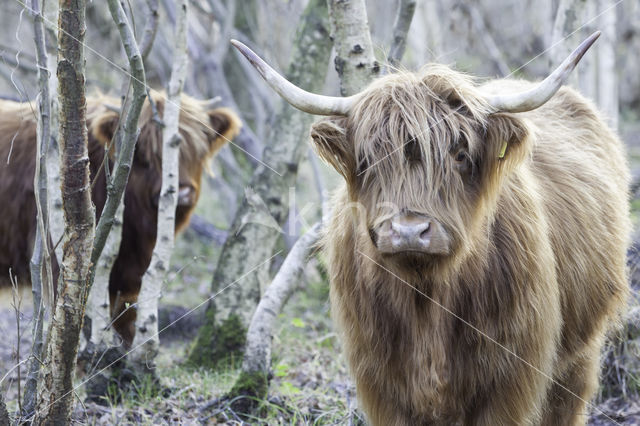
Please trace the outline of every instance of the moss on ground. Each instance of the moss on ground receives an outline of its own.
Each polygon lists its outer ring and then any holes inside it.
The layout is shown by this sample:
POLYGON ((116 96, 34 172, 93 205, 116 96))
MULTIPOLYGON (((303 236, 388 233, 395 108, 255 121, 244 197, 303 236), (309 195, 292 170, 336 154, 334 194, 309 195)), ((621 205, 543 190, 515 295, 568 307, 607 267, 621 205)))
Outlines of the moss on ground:
POLYGON ((221 365, 228 366, 228 365, 237 366, 241 362, 246 338, 246 328, 243 324, 241 319, 238 315, 232 314, 218 325, 215 324, 215 309, 208 309, 205 315, 205 321, 191 350, 187 361, 187 365, 214 369, 218 369, 221 365))

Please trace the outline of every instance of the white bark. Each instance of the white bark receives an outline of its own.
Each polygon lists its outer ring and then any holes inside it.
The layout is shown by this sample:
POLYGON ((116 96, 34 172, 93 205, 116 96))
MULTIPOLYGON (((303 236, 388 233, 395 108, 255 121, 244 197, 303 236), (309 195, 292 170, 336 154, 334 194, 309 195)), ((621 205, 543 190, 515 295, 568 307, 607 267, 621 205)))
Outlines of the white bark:
MULTIPOLYGON (((602 43, 602 35, 596 45, 595 49, 591 55, 585 55, 581 61, 580 66, 577 67, 577 74, 578 86, 573 86, 579 89, 582 94, 597 101, 598 93, 597 87, 598 83, 598 56, 600 44, 602 43)), ((581 9, 581 14, 575 28, 573 30, 576 32, 575 37, 568 38, 566 42, 568 49, 574 48, 584 38, 599 29, 599 20, 592 20, 598 13, 598 9, 596 1, 588 1, 585 6, 581 9), (584 26, 580 30, 576 31, 580 26, 584 26)))
POLYGON ((37 381, 39 373, 43 347, 43 326, 45 306, 42 302, 42 291, 43 287, 51 289, 53 281, 50 254, 49 235, 48 231, 49 225, 46 161, 51 132, 50 126, 51 120, 51 107, 49 87, 49 70, 46 65, 48 61, 45 42, 45 33, 40 5, 38 0, 31 0, 30 6, 34 24, 34 39, 37 57, 39 84, 37 133, 36 156, 36 168, 34 178, 34 191, 37 214, 37 226, 33 252, 30 265, 33 300, 32 349, 23 401, 23 413, 29 415, 35 410, 37 381))
POLYGON ((122 223, 123 217, 124 205, 122 202, 117 209, 111 231, 108 236, 102 253, 95 268, 95 273, 94 284, 88 298, 85 316, 91 321, 91 333, 89 342, 93 344, 98 353, 106 349, 111 345, 115 343, 115 335, 111 326, 110 300, 109 293, 109 279, 111 270, 119 251, 122 233, 122 223))
MULTIPOLYGON (((578 45, 571 42, 574 36, 568 36, 579 27, 582 23, 587 3, 587 0, 560 0, 554 23, 550 49, 549 51, 550 65, 550 69, 554 69, 557 66, 571 53, 573 46, 578 45)), ((578 73, 574 73, 569 78, 568 82, 574 87, 578 88, 578 73)), ((585 68, 585 60, 591 55, 586 55, 579 68, 585 68)), ((578 38, 579 34, 574 37, 578 38)))
POLYGON ((309 252, 320 236, 321 223, 317 223, 295 243, 272 282, 267 288, 259 303, 253 316, 247 332, 246 348, 242 368, 243 372, 247 373, 264 372, 266 376, 271 361, 271 344, 273 332, 273 322, 290 296, 299 286, 299 278, 304 268, 309 252))
POLYGON ((329 0, 328 3, 332 37, 336 53, 335 62, 335 67, 340 77, 341 95, 346 96, 360 92, 370 83, 371 79, 379 74, 381 68, 375 58, 369 28, 366 8, 364 0, 329 0))
MULTIPOLYGON (((602 111, 606 114, 608 121, 612 128, 616 129, 618 125, 619 106, 618 81, 618 76, 616 64, 616 8, 612 8, 600 16, 598 27, 602 30, 602 35, 598 41, 597 52, 598 56, 597 59, 598 63, 597 70, 598 77, 597 88, 597 94, 598 104, 602 111)), ((611 6, 613 2, 610 0, 598 0, 598 9, 600 12, 611 6)))
POLYGON ((407 41, 407 37, 415 11, 416 5, 416 0, 400 0, 393 30, 393 39, 389 50, 388 61, 392 66, 397 67, 400 63, 406 47, 407 41))
POLYGON ((162 291, 162 284, 169 270, 169 263, 174 244, 175 216, 179 185, 179 157, 181 137, 179 131, 180 98, 187 71, 188 62, 186 38, 187 8, 187 0, 178 2, 175 35, 174 59, 163 119, 165 126, 163 130, 162 169, 162 184, 158 207, 157 238, 150 265, 143 278, 137 305, 136 332, 133 344, 134 350, 132 359, 149 367, 157 353, 159 344, 158 331, 158 300, 162 291))
MULTIPOLYGON (((60 154, 57 131, 59 124, 58 101, 56 97, 51 96, 50 127, 51 133, 46 160, 47 178, 48 176, 47 189, 49 201, 49 233, 54 249, 49 253, 53 263, 59 264, 62 257, 62 246, 61 241, 64 230, 64 223, 62 205, 60 173, 60 154)), ((47 68, 54 71, 57 66, 57 40, 55 31, 48 31, 47 35, 53 45, 48 46, 49 54, 47 60, 47 68)), ((43 1, 44 22, 58 22, 58 4, 54 1, 43 1)), ((53 297, 54 293, 53 284, 59 277, 55 276, 49 283, 52 284, 43 288, 43 302, 49 309, 53 310, 53 297)), ((57 93, 57 80, 56 73, 52 71, 49 75, 49 93, 57 93)))

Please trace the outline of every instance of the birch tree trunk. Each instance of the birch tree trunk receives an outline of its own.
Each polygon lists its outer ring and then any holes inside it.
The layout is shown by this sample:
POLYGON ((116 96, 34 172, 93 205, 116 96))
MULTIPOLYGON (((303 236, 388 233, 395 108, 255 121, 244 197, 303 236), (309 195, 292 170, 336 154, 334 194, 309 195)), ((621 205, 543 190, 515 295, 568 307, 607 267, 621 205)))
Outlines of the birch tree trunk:
POLYGON ((177 15, 175 23, 175 42, 171 75, 163 119, 165 126, 163 130, 162 163, 162 182, 158 208, 157 236, 151 262, 143 278, 140 293, 138 297, 136 322, 135 326, 136 332, 133 343, 133 362, 143 370, 153 368, 154 360, 157 354, 159 345, 158 328, 158 300, 162 292, 162 284, 168 273, 171 254, 173 250, 175 230, 175 216, 179 185, 179 158, 181 138, 179 131, 179 120, 182 90, 187 73, 188 61, 186 37, 187 13, 187 0, 180 0, 177 5, 177 15))
POLYGON ((365 0, 328 0, 331 31, 331 36, 333 40, 336 53, 335 62, 335 67, 340 77, 341 95, 346 96, 357 93, 366 87, 374 77, 380 73, 380 67, 374 55, 368 23, 365 0))
MULTIPOLYGON (((57 97, 51 96, 50 127, 51 134, 47 147, 46 165, 48 181, 47 190, 49 198, 49 234, 53 245, 50 255, 52 259, 52 264, 59 265, 62 258, 62 246, 61 242, 64 232, 64 217, 62 207, 62 202, 60 172, 60 164, 61 158, 57 131, 59 127, 59 106, 57 97)), ((47 33, 47 50, 49 54, 47 60, 47 70, 54 70, 57 66, 57 35, 55 31, 45 26, 47 33)), ((43 1, 43 11, 45 22, 58 22, 58 3, 54 1, 43 1)), ((53 282, 60 277, 55 276, 50 287, 43 288, 43 302, 48 309, 53 310, 53 297, 54 293, 53 282)), ((49 72, 49 93, 56 93, 58 81, 55 72, 49 72)), ((54 269, 53 273, 58 274, 54 269)))
POLYGON ((88 286, 89 260, 94 238, 95 212, 91 201, 86 114, 86 106, 84 72, 85 63, 83 46, 85 31, 85 10, 86 4, 84 0, 60 0, 58 69, 60 109, 60 137, 62 148, 62 188, 65 229, 61 275, 55 310, 49 330, 45 364, 41 375, 35 424, 65 424, 70 422, 71 403, 73 399, 73 378, 88 286))
POLYGON ((48 61, 46 49, 44 23, 38 0, 32 0, 30 6, 31 11, 34 21, 34 39, 36 50, 39 83, 37 136, 36 151, 36 168, 34 178, 34 189, 37 213, 37 225, 33 252, 30 265, 33 301, 32 348, 28 374, 25 386, 23 402, 23 416, 31 416, 35 408, 37 384, 43 347, 43 324, 45 307, 42 301, 42 292, 43 286, 49 289, 53 288, 53 280, 51 264, 49 240, 49 230, 48 199, 47 188, 48 184, 46 163, 51 132, 50 128, 51 106, 50 102, 48 61))
MULTIPOLYGON (((261 160, 269 167, 261 166, 253 175, 249 191, 237 213, 219 259, 212 283, 212 294, 239 280, 238 282, 211 301, 207 308, 205 324, 201 327, 195 344, 188 358, 192 364, 216 367, 220 361, 231 359, 240 360, 249 321, 260 299, 261 291, 270 281, 268 276, 269 262, 265 262, 272 254, 281 231, 279 227, 287 221, 288 211, 287 200, 290 187, 295 183, 299 164, 307 149, 308 132, 313 117, 281 102, 275 122, 269 133, 268 145, 261 160)), ((325 0, 311 0, 303 14, 295 40, 290 63, 286 74, 294 84, 314 92, 322 91, 325 79, 331 50, 328 28, 327 4, 325 0)))
POLYGON ((407 41, 407 37, 416 8, 416 0, 400 0, 400 2, 393 29, 393 39, 389 51, 387 60, 393 67, 397 67, 399 65, 406 48, 407 41))
MULTIPOLYGON (((602 31, 602 35, 598 41, 597 52, 597 73, 598 77, 597 86, 597 98, 599 107, 605 112, 609 125, 613 128, 617 130, 619 110, 618 76, 616 64, 616 8, 615 7, 606 11, 600 16, 598 28, 602 31)), ((609 0, 598 0, 598 13, 612 6, 613 2, 609 0)))
POLYGON ((274 321, 293 292, 300 287, 300 277, 304 270, 309 253, 320 236, 321 224, 317 223, 297 240, 271 283, 267 288, 251 320, 247 334, 247 343, 240 374, 228 396, 231 400, 240 395, 250 397, 240 399, 232 407, 237 411, 248 414, 267 396, 269 381, 269 371, 271 364, 271 346, 274 321))
MULTIPOLYGON (((573 46, 578 45, 572 42, 574 37, 569 37, 582 23, 587 5, 587 0, 560 0, 555 18, 549 53, 550 63, 550 69, 557 67, 571 52, 573 46)), ((573 73, 567 81, 574 87, 578 88, 578 73, 573 73)), ((579 39, 579 33, 574 38, 579 39)), ((585 68, 583 63, 580 68, 585 68)))

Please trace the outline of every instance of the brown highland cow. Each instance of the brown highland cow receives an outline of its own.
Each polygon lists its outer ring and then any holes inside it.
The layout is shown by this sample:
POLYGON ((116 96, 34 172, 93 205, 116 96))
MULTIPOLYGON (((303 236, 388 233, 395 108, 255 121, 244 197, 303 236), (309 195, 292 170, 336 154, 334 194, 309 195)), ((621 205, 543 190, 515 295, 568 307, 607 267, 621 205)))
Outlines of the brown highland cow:
MULTIPOLYGON (((133 341, 135 310, 131 309, 120 315, 129 304, 136 302, 143 275, 150 263, 156 237, 158 200, 161 187, 162 130, 154 122, 150 105, 146 101, 140 117, 140 135, 138 139, 129 179, 124 196, 125 205, 121 245, 111 273, 109 283, 112 317, 120 316, 113 325, 128 345, 133 341)), ((35 167, 36 131, 35 107, 31 104, 0 100, 0 199, 5 205, 0 223, 0 275, 3 283, 7 283, 10 267, 21 283, 29 282, 29 263, 35 232, 36 207, 34 199, 33 180, 35 167)), ((203 102, 184 95, 181 102, 180 131, 183 138, 180 148, 179 177, 179 195, 176 213, 176 233, 185 227, 199 197, 202 171, 206 169, 208 160, 239 130, 240 122, 236 115, 226 108, 211 109, 203 102)), ((105 145, 111 141, 120 115, 108 106, 120 104, 117 99, 99 95, 87 99, 90 168, 93 185, 92 196, 98 218, 106 200, 106 180, 101 165, 104 159, 105 145)), ((160 117, 164 110, 165 94, 154 93, 154 97, 160 117)))
POLYGON ((314 125, 311 133, 319 154, 341 174, 347 183, 335 195, 333 215, 325 236, 330 272, 332 314, 342 330, 342 340, 362 408, 373 425, 463 424, 468 425, 584 425, 598 381, 599 355, 607 330, 624 309, 628 291, 625 256, 629 236, 628 191, 629 176, 622 143, 589 101, 561 84, 599 34, 592 35, 543 83, 503 80, 479 86, 471 78, 442 65, 428 65, 417 73, 401 72, 380 78, 361 93, 345 99, 313 95, 288 83, 245 46, 233 42, 271 84, 291 104, 310 113, 333 116, 314 125))

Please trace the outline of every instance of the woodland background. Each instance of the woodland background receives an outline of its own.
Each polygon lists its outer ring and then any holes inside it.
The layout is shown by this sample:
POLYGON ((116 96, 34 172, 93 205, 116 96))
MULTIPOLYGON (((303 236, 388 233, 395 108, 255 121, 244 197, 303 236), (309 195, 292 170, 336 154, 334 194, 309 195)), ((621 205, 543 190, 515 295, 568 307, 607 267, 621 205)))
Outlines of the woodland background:
MULTIPOLYGON (((288 125, 296 117, 229 45, 230 37, 243 41, 277 69, 295 74, 291 56, 304 45, 303 54, 313 54, 313 41, 296 38, 303 13, 315 0, 194 0, 188 2, 187 47, 189 62, 184 92, 200 99, 221 96, 221 103, 237 110, 246 126, 233 146, 227 145, 212 163, 213 175, 206 177, 192 226, 177 238, 170 271, 163 281, 160 329, 211 297, 216 282, 228 282, 248 267, 249 259, 264 259, 278 252, 272 263, 248 278, 249 283, 215 301, 218 306, 236 305, 247 315, 239 320, 246 326, 251 316, 251 289, 265 289, 297 239, 322 217, 323 202, 341 178, 313 156, 306 142, 307 135, 288 125), (259 176, 266 172, 255 159, 269 160, 278 150, 280 138, 302 140, 292 151, 296 172, 274 190, 286 207, 282 233, 265 236, 250 228, 263 226, 273 207, 251 203, 252 197, 270 183, 259 176), (237 233, 236 213, 244 208, 251 215, 247 231, 257 243, 233 253, 222 272, 217 270, 224 241, 237 233), (262 244, 263 237, 274 243, 262 244)), ((444 63, 484 79, 506 76, 538 80, 593 30, 601 30, 605 33, 583 60, 571 82, 605 111, 627 146, 634 182, 632 207, 637 230, 640 202, 636 196, 640 174, 640 3, 635 0, 482 0, 478 1, 418 0, 400 67, 415 69, 428 62, 444 63), (558 10, 567 14, 563 26, 557 27, 558 10)), ((279 423, 352 424, 362 420, 356 409, 355 394, 328 314, 328 285, 320 257, 312 256, 307 260, 296 291, 277 319, 273 334, 271 368, 273 376, 268 393, 251 422, 279 423)), ((138 383, 123 400, 113 390, 101 404, 83 402, 83 387, 78 390, 73 416, 76 422, 92 424, 232 422, 240 420, 232 403, 219 399, 233 387, 239 375, 238 359, 225 359, 212 365, 193 365, 193 347, 208 320, 203 306, 160 334, 160 351, 155 366, 163 391, 153 381, 138 383)), ((600 408, 623 423, 640 422, 640 361, 638 300, 633 298, 627 330, 613 338, 605 358, 603 386, 598 402, 600 408)), ((33 101, 38 92, 32 19, 20 0, 1 0, 0 5, 0 96, 33 101)), ((95 0, 87 6, 86 67, 87 93, 121 94, 128 64, 106 4, 95 0)), ((29 354, 31 313, 30 289, 23 289, 16 299, 7 289, 0 292, 0 387, 10 412, 17 410, 18 374, 12 367, 29 354), (14 307, 21 298, 18 329, 14 307)), ((148 86, 157 89, 167 88, 171 72, 176 5, 171 0, 160 0, 158 33, 145 65, 148 86)), ((394 20, 401 0, 366 0, 367 13, 376 60, 384 65, 393 41, 394 20)), ((310 82, 320 94, 340 95, 333 50, 314 72, 310 82)), ((139 40, 149 15, 146 2, 133 0, 124 4, 139 40)), ((638 290, 635 268, 639 245, 630 251, 633 286, 638 290)), ((328 39, 328 29, 319 26, 314 37, 328 39)), ((606 424, 596 413, 591 423, 606 424)), ((309 117, 299 125, 308 130, 309 117)))

